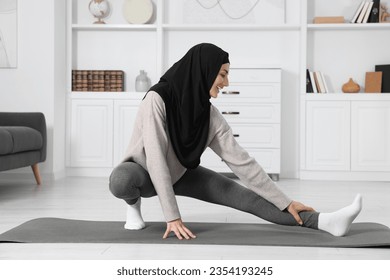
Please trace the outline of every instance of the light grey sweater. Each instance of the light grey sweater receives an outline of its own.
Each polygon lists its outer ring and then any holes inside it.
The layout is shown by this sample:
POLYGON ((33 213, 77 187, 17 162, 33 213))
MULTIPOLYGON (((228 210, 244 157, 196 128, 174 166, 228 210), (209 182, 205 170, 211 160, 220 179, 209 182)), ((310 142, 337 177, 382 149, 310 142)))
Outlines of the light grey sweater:
MULTIPOLYGON (((131 160, 141 165, 149 174, 159 198, 166 221, 170 221, 181 218, 179 210, 173 189, 173 184, 177 182, 183 175, 187 169, 181 165, 176 156, 170 141, 166 125, 166 119, 165 104, 159 94, 153 91, 148 93, 146 97, 141 103, 139 107, 131 139, 123 161, 131 160)), ((283 193, 262 168, 237 142, 233 135, 231 128, 216 107, 211 104, 210 117, 210 124, 207 144, 216 154, 222 158, 232 171, 247 187, 273 204, 281 210, 283 210, 293 201, 283 193)))

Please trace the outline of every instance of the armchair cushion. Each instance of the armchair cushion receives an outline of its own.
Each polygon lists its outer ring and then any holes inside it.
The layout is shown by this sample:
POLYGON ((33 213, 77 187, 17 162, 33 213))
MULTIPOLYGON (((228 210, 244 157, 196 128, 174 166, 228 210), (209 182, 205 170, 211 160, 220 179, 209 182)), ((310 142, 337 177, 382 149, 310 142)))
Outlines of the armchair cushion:
MULTIPOLYGON (((46 157, 47 138, 46 125, 45 117, 43 113, 27 112, 0 112, 0 127, 21 127, 33 129, 41 134, 42 142, 41 148, 34 150, 37 151, 38 149, 38 157, 35 162, 41 162, 45 161, 46 157)), ((16 166, 7 168, 7 163, 3 161, 8 161, 6 158, 2 159, 0 154, 0 170, 6 170, 12 168, 17 168, 16 166)), ((17 150, 22 148, 31 147, 18 142, 17 146, 17 150)), ((20 167, 30 165, 30 160, 29 163, 25 162, 25 163, 20 162, 20 164, 26 164, 18 166, 20 167)), ((4 133, 7 134, 7 130, 2 134, 5 138, 4 133)), ((3 150, 8 150, 11 148, 7 147, 3 150)), ((2 141, 0 141, 0 146, 3 146, 2 141)), ((25 133, 25 131, 20 133, 25 133)), ((14 149, 13 145, 12 149, 14 149)))
POLYGON ((0 155, 4 155, 7 154, 12 153, 13 147, 13 142, 11 134, 6 130, 2 129, 0 129, 0 155))
POLYGON ((13 154, 21 152, 37 150, 41 149, 43 144, 43 139, 41 133, 34 129, 29 127, 19 126, 13 127, 15 126, 4 126, 0 128, 0 143, 5 144, 0 146, 0 155, 13 154))
POLYGON ((38 163, 45 161, 46 157, 47 141, 46 123, 44 113, 28 112, 0 112, 0 171, 3 171, 22 167, 31 166, 38 185, 41 184, 41 178, 39 172, 38 163))

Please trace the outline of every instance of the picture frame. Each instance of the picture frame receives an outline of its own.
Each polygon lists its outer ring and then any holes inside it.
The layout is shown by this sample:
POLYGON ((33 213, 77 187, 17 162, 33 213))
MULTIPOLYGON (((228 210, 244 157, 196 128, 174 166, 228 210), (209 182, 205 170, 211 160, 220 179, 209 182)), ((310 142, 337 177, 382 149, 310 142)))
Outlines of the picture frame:
POLYGON ((17 0, 0 0, 0 68, 17 68, 17 19, 18 9, 17 0))

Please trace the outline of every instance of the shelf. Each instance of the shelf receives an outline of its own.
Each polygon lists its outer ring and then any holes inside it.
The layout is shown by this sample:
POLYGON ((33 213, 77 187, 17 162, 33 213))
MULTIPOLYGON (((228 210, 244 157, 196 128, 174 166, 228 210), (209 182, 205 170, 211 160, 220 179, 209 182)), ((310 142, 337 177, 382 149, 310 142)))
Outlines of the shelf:
POLYGON ((74 92, 68 93, 68 97, 72 99, 125 99, 136 100, 140 100, 145 96, 145 92, 76 92, 72 91, 74 92))
POLYGON ((111 30, 109 31, 116 30, 125 30, 152 31, 157 30, 157 26, 153 24, 122 24, 72 24, 72 29, 74 30, 87 31, 89 30, 94 31, 94 30, 98 31, 111 30))
POLYGON ((375 23, 357 24, 346 23, 342 24, 308 24, 307 26, 308 30, 390 30, 390 23, 375 23))
MULTIPOLYGON (((163 24, 162 27, 164 30, 171 31, 248 31, 265 30, 263 31, 272 30, 287 30, 285 31, 293 30, 300 31, 300 25, 234 25, 201 25, 173 24, 163 24)), ((102 25, 94 24, 72 24, 72 29, 78 31, 76 30, 85 31, 94 30, 98 31, 111 30, 129 30, 152 31, 157 30, 157 24, 132 25, 134 24, 100 24, 102 25)))
POLYGON ((202 24, 191 25, 187 24, 163 24, 163 29, 170 31, 252 31, 261 30, 265 31, 270 30, 285 30, 287 31, 292 30, 296 30, 296 31, 300 30, 300 25, 292 25, 288 24, 280 25, 234 25, 228 24, 224 25, 214 24, 211 25, 207 24, 202 25, 202 24))
POLYGON ((348 101, 352 100, 357 101, 390 101, 390 93, 363 93, 351 94, 339 93, 335 93, 317 94, 309 93, 307 94, 303 94, 302 96, 305 100, 316 101, 341 101, 345 100, 348 101))

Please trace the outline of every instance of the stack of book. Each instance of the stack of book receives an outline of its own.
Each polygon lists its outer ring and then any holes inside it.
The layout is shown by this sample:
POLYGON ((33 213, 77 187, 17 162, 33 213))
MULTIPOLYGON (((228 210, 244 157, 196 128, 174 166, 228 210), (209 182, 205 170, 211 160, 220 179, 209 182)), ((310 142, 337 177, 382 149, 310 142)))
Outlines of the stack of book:
POLYGON ((329 91, 327 83, 323 74, 319 71, 313 72, 308 69, 307 68, 306 75, 306 92, 309 93, 328 93, 329 91))
POLYGON ((379 21, 380 5, 380 0, 376 0, 370 1, 365 0, 360 3, 351 21, 351 23, 378 23, 379 21))
POLYGON ((120 92, 124 91, 124 71, 120 70, 72 70, 72 91, 78 91, 111 92, 120 92))

